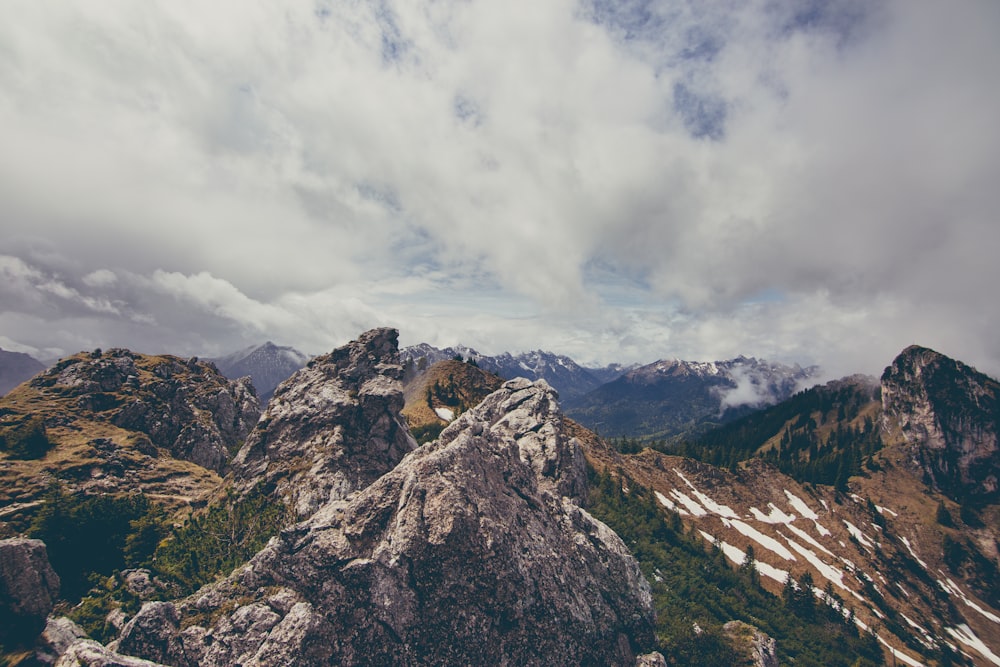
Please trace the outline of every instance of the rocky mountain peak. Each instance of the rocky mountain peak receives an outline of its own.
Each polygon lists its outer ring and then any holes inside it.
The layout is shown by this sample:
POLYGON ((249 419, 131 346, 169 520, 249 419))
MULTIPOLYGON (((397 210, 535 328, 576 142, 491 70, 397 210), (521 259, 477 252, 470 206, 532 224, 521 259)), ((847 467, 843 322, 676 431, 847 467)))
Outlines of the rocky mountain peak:
MULTIPOLYGON (((652 601, 649 586, 622 540, 576 504, 585 491, 585 466, 579 443, 566 430, 553 390, 545 382, 510 381, 450 425, 438 439, 409 453, 395 466, 344 500, 335 493, 306 520, 285 531, 232 576, 178 603, 148 603, 122 631, 118 651, 171 665, 287 664, 462 664, 635 665, 637 656, 654 646, 652 601), (209 619, 204 625, 183 624, 185 618, 209 619)), ((364 427, 385 441, 383 418, 396 419, 394 332, 378 331, 318 360, 279 390, 272 405, 289 411, 307 394, 324 401, 326 423, 315 432, 334 438, 341 432, 365 443, 364 427), (364 401, 381 401, 379 411, 360 422, 364 401), (352 403, 347 387, 358 387, 358 404, 352 403)), ((292 415, 269 412, 272 423, 288 423, 278 437, 290 436, 292 415)), ((265 426, 247 453, 270 444, 265 426)), ((295 483, 325 488, 311 480, 313 469, 295 483)), ((350 446, 344 436, 328 457, 350 446)))
POLYGON ((970 497, 985 501, 999 499, 1000 452, 997 441, 1000 418, 1000 383, 968 366, 930 349, 914 345, 903 350, 882 375, 883 429, 889 434, 895 433, 911 446, 911 461, 934 487, 960 501, 970 497))
POLYGON ((316 357, 277 388, 263 416, 233 461, 234 480, 238 488, 247 491, 262 483, 266 491, 288 501, 300 518, 308 516, 330 500, 346 498, 393 468, 416 444, 400 415, 403 399, 396 330, 383 328, 367 332, 354 341, 327 354, 316 357))

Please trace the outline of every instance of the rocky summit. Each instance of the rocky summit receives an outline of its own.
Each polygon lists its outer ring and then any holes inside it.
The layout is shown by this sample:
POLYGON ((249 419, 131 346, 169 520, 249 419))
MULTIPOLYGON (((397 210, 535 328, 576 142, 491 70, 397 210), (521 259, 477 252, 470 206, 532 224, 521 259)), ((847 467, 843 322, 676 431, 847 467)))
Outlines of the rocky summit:
POLYGON ((998 445, 998 426, 1000 422, 1000 383, 968 366, 928 348, 912 346, 902 352, 885 371, 882 377, 883 427, 886 432, 901 437, 909 446, 910 462, 934 488, 961 502, 967 499, 979 504, 999 500, 1000 449, 998 445))
POLYGON ((404 404, 397 344, 398 331, 383 328, 366 332, 355 341, 328 354, 316 357, 277 388, 264 414, 233 461, 233 478, 237 487, 245 492, 263 485, 264 491, 288 503, 300 519, 306 517, 331 500, 345 499, 389 471, 416 445, 400 413, 404 404))
MULTIPOLYGON (((123 653, 170 665, 290 664, 364 664, 635 665, 637 656, 654 647, 652 600, 648 584, 621 539, 577 504, 586 487, 585 465, 579 443, 566 432, 554 392, 546 383, 521 380, 510 381, 447 428, 439 439, 408 454, 395 467, 347 500, 331 499, 306 520, 285 531, 232 576, 176 603, 149 603, 124 627, 117 649, 123 653)), ((378 341, 393 342, 392 334, 383 331, 367 334, 352 351, 373 349, 365 364, 379 366, 378 341)), ((343 365, 346 376, 361 379, 354 364, 343 365)), ((376 433, 386 432, 376 419, 376 433)))
POLYGON ((167 507, 186 506, 218 485, 229 461, 260 416, 259 402, 248 379, 229 381, 210 363, 168 355, 145 355, 119 348, 80 353, 66 358, 0 398, 0 526, 9 520, 21 526, 55 482, 72 493, 119 494, 140 491, 167 507))

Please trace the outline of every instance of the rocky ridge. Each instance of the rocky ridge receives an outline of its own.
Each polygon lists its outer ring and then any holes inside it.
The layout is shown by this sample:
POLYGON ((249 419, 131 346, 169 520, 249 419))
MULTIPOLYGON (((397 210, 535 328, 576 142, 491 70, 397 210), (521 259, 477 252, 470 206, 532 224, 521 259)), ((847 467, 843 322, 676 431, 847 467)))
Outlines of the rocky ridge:
MULTIPOLYGON (((409 453, 370 483, 359 477, 342 486, 321 484, 309 497, 333 491, 314 513, 284 532, 230 577, 177 602, 149 602, 123 629, 114 651, 168 665, 294 664, 588 664, 631 665, 654 645, 652 601, 647 583, 620 538, 578 506, 587 484, 583 451, 559 413, 556 394, 546 383, 521 380, 508 382, 445 429, 440 438, 409 453)), ((366 423, 372 435, 335 450, 343 470, 354 470, 349 457, 392 459, 393 443, 403 448, 404 441, 389 437, 394 428, 384 418, 386 408, 399 419, 399 386, 393 362, 395 331, 376 330, 303 370, 275 394, 273 423, 286 423, 272 435, 288 435, 303 401, 322 400, 350 427, 325 426, 317 443, 352 430, 360 436, 366 423), (364 407, 376 404, 380 410, 367 414, 364 407)), ((245 448, 237 469, 279 480, 278 463, 298 467, 294 460, 278 459, 266 424, 245 448)))
POLYGON ((407 371, 406 380, 437 363, 461 357, 464 361, 471 361, 484 370, 506 379, 522 377, 532 380, 544 379, 559 392, 564 401, 580 396, 621 375, 630 368, 615 364, 600 368, 589 368, 581 366, 569 357, 540 350, 518 354, 504 353, 497 355, 484 355, 471 348, 462 345, 440 349, 423 343, 401 349, 401 359, 407 371))
POLYGON ((968 366, 927 348, 912 345, 899 355, 882 375, 883 428, 890 438, 895 435, 907 443, 911 465, 934 487, 960 503, 968 499, 975 503, 996 502, 1000 497, 1000 448, 997 441, 1000 428, 1000 383, 968 366))
POLYGON ((249 379, 231 381, 223 377, 211 363, 167 355, 144 355, 120 348, 69 356, 0 399, 0 435, 35 425, 46 441, 30 456, 18 456, 11 452, 0 454, 0 521, 22 520, 56 479, 67 491, 93 493, 128 493, 139 489, 158 502, 171 507, 188 505, 218 485, 231 457, 259 418, 259 404, 249 379))
POLYGON ((400 413, 404 403, 400 381, 402 369, 398 362, 397 331, 383 328, 365 332, 357 341, 315 358, 278 387, 264 414, 232 462, 234 486, 243 493, 262 486, 264 491, 289 504, 299 518, 306 518, 331 500, 343 500, 389 471, 416 445, 400 413))

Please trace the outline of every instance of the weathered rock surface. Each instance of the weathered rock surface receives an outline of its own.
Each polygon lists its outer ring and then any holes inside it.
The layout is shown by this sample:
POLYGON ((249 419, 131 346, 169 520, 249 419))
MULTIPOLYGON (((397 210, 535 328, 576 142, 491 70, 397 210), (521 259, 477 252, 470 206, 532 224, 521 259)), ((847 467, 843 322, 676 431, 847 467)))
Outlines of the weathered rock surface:
POLYGON ((750 667, 778 667, 777 644, 775 640, 755 627, 741 621, 729 621, 723 627, 723 632, 733 646, 745 659, 744 664, 750 667))
POLYGON ((77 417, 110 424, 148 436, 152 444, 169 452, 171 456, 218 472, 224 470, 232 452, 246 436, 257 421, 260 413, 259 403, 249 379, 229 381, 211 364, 192 359, 184 360, 169 355, 148 356, 117 348, 103 352, 82 353, 62 360, 55 366, 32 380, 31 385, 51 401, 58 402, 61 409, 46 420, 50 427, 77 417))
POLYGON ((48 617, 44 630, 37 640, 35 656, 36 661, 44 665, 52 665, 66 652, 72 644, 87 637, 85 631, 67 617, 48 617))
POLYGON ((998 425, 1000 421, 1000 383, 968 366, 927 348, 912 346, 902 352, 884 372, 882 378, 883 428, 889 433, 898 431, 910 445, 911 462, 931 485, 958 501, 971 498, 990 503, 1000 499, 1000 449, 998 445, 998 425))
POLYGON ((300 518, 306 518, 330 500, 347 498, 393 468, 416 444, 399 413, 404 405, 401 383, 402 367, 398 364, 397 331, 390 329, 375 329, 360 336, 358 340, 312 360, 277 388, 264 415, 233 461, 233 478, 237 487, 247 492, 262 483, 266 491, 288 502, 300 518))
MULTIPOLYGON (((123 631, 117 650, 176 666, 249 664, 272 665, 370 664, 631 665, 654 644, 652 602, 649 587, 621 539, 575 503, 585 491, 585 466, 578 443, 567 435, 553 391, 545 382, 511 381, 448 427, 439 439, 410 453, 396 467, 347 500, 330 500, 306 520, 275 538, 249 563, 227 579, 177 603, 147 603, 123 631)), ((363 346, 342 351, 341 369, 357 368, 358 351, 370 349, 367 374, 358 377, 358 404, 345 400, 347 381, 332 378, 336 357, 307 368, 322 406, 331 405, 363 437, 365 404, 376 403, 372 433, 358 442, 382 441, 378 453, 404 446, 384 419, 385 404, 399 405, 393 378, 386 377, 395 340, 389 331, 363 336, 363 346)), ((293 385, 278 390, 272 403, 289 433, 297 421, 308 421, 313 414, 289 399, 292 389, 302 402, 314 395, 293 385)), ((261 472, 278 478, 276 452, 267 448, 270 438, 256 440, 261 472)), ((331 453, 341 452, 342 467, 355 471, 346 456, 370 457, 370 448, 347 448, 339 441, 331 453)), ((335 437, 349 428, 327 423, 304 432, 335 437)))
POLYGON ((45 544, 40 540, 17 538, 0 540, 0 643, 9 646, 30 646, 45 627, 47 615, 52 611, 60 585, 59 578, 49 564, 45 544))
POLYGON ((134 657, 120 654, 92 640, 77 640, 56 660, 55 667, 165 667, 157 663, 134 657))

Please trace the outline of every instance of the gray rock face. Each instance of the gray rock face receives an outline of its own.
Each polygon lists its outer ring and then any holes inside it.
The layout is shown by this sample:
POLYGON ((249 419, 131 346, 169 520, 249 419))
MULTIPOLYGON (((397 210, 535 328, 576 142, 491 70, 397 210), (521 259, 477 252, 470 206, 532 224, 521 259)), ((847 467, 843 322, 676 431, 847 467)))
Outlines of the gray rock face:
POLYGON ((55 667, 165 667, 157 663, 117 653, 93 640, 78 640, 70 646, 55 662, 55 667))
POLYGON ((882 377, 883 427, 887 431, 899 430, 905 440, 912 445, 910 452, 912 462, 934 487, 959 500, 970 496, 988 502, 1000 499, 1000 449, 997 444, 1000 427, 1000 383, 959 362, 926 348, 911 346, 902 352, 885 371, 882 377))
POLYGON ((233 461, 233 478, 237 487, 247 491, 263 482, 266 490, 289 503, 301 519, 309 516, 330 500, 344 499, 390 470, 416 445, 400 413, 404 402, 400 380, 402 369, 398 362, 397 340, 398 332, 392 329, 375 329, 364 334, 357 340, 326 355, 317 357, 276 389, 264 415, 233 461))
POLYGON ((49 563, 45 545, 41 540, 15 538, 0 540, 0 643, 9 646, 30 646, 45 627, 47 615, 52 611, 60 585, 59 579, 49 563))
MULTIPOLYGON (((331 500, 306 520, 272 540, 253 560, 228 578, 178 603, 147 603, 123 631, 118 650, 176 666, 249 664, 346 665, 373 664, 419 665, 472 664, 523 665, 636 665, 636 656, 652 649, 654 615, 649 587, 621 539, 575 503, 585 491, 585 466, 578 443, 566 435, 553 391, 545 382, 511 381, 448 427, 439 439, 410 453, 393 469, 347 500, 331 500), (181 630, 180 618, 206 619, 181 630)), ((362 386, 383 386, 377 376, 362 381, 362 386)))
POLYGON ((52 665, 66 652, 72 644, 86 637, 85 631, 67 617, 49 617, 44 630, 37 640, 35 658, 40 663, 46 665, 52 665))
POLYGON ((185 360, 167 355, 155 357, 137 354, 125 349, 117 348, 67 358, 45 373, 32 380, 32 386, 74 399, 66 412, 83 413, 94 419, 111 423, 122 428, 146 434, 154 445, 167 450, 175 458, 186 460, 217 472, 224 471, 232 452, 256 424, 260 414, 260 406, 249 377, 229 382, 212 364, 193 359, 185 360))

